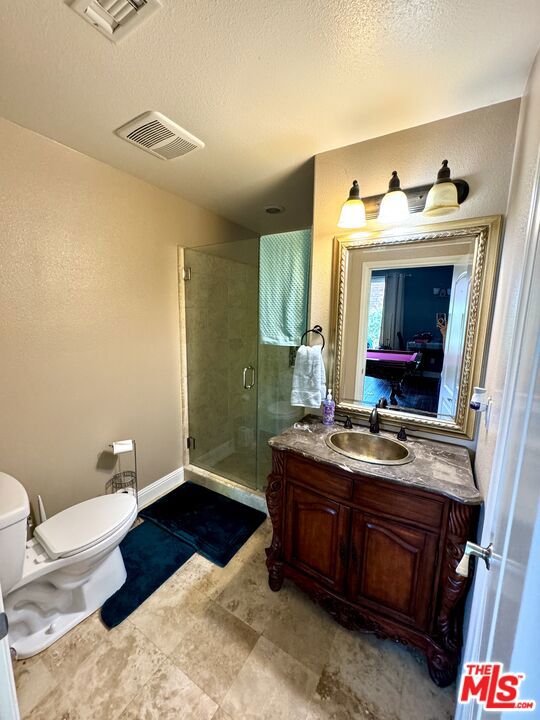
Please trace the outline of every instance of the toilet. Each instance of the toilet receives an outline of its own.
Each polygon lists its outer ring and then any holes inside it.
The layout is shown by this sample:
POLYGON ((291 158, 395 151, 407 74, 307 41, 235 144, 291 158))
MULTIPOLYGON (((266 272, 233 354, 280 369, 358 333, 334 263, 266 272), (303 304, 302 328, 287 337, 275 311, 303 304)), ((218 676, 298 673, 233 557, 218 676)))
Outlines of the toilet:
POLYGON ((137 516, 137 503, 133 495, 122 493, 97 497, 77 504, 51 517, 36 527, 33 538, 27 541, 27 521, 30 511, 28 496, 23 486, 13 476, 0 472, 0 583, 9 625, 9 643, 17 658, 26 658, 39 653, 100 607, 104 601, 122 586, 126 578, 126 572, 119 545, 137 516))
POLYGON ((263 429, 269 431, 273 436, 282 432, 284 428, 291 425, 300 418, 303 414, 298 407, 291 406, 289 399, 285 400, 277 400, 272 402, 267 405, 267 413, 265 418, 260 418, 264 425, 263 429))

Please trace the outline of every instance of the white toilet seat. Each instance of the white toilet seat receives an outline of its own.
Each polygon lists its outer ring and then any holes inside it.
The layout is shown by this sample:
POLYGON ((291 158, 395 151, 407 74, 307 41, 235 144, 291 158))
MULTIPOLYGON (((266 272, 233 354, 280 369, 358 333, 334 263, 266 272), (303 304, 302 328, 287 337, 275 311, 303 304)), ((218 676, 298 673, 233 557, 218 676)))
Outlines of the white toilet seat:
POLYGON ((122 496, 131 499, 131 512, 120 525, 115 528, 113 532, 92 545, 76 553, 63 557, 52 559, 46 550, 35 536, 27 542, 22 576, 12 589, 10 593, 51 572, 69 567, 86 561, 93 562, 102 555, 106 555, 110 550, 122 540, 137 517, 137 505, 134 497, 123 493, 122 496))
POLYGON ((48 519, 35 528, 34 536, 45 550, 51 559, 65 558, 78 554, 108 538, 131 517, 135 503, 133 496, 126 494, 115 494, 96 497, 72 506, 48 519))

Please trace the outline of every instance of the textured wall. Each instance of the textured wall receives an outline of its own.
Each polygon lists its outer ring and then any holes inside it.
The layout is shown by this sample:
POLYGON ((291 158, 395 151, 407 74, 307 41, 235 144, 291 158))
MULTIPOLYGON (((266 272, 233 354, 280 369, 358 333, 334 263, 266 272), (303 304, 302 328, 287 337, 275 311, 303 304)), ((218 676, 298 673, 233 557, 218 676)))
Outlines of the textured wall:
MULTIPOLYGON (((507 201, 512 159, 519 108, 519 100, 512 100, 324 153, 316 156, 315 165, 312 277, 310 312, 310 324, 319 323, 326 329, 330 327, 333 236, 338 230, 336 225, 341 206, 354 179, 359 180, 362 196, 368 196, 383 192, 386 188, 392 170, 398 170, 404 188, 432 182, 443 158, 448 158, 454 176, 466 179, 470 186, 470 195, 458 214, 445 219, 466 218, 505 213, 507 201)), ((427 224, 430 219, 417 215, 412 219, 415 224, 427 224)), ((435 223, 446 218, 430 220, 435 223)))
POLYGON ((141 486, 149 483, 180 466, 182 442, 178 327, 177 246, 215 243, 247 237, 249 233, 199 207, 0 118, 0 238, 0 344, 0 468, 20 479, 33 499, 40 492, 50 513, 55 512, 84 499, 101 493, 112 471, 96 467, 101 452, 111 440, 134 436, 138 444, 141 486))
POLYGON ((488 356, 485 385, 494 402, 488 430, 482 422, 479 432, 475 464, 477 479, 480 489, 486 494, 490 479, 501 410, 501 404, 517 309, 518 290, 523 270, 524 250, 533 197, 535 177, 539 158, 540 134, 540 55, 538 55, 529 77, 527 88, 522 100, 507 215, 506 225, 491 340, 491 350, 488 356))

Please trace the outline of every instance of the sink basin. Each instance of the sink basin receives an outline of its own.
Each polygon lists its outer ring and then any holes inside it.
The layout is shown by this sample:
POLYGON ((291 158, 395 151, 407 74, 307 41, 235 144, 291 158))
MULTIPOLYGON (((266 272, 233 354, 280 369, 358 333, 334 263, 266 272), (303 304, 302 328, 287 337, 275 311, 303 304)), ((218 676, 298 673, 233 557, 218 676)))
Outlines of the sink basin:
POLYGON ((412 461, 415 457, 404 444, 398 441, 375 434, 370 434, 361 432, 339 431, 328 435, 325 442, 331 449, 352 459, 359 460, 370 463, 385 465, 401 465, 412 461))

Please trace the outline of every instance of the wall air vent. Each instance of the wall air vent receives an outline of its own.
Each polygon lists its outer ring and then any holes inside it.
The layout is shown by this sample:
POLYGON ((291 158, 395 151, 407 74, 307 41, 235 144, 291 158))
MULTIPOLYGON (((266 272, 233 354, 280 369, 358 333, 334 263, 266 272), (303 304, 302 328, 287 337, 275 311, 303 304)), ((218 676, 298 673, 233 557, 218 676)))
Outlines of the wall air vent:
POLYGON ((155 156, 168 160, 173 160, 195 150, 204 148, 204 143, 160 113, 155 111, 148 111, 122 126, 115 131, 118 136, 155 156))
POLYGON ((66 4, 70 6, 74 11, 94 27, 103 35, 113 42, 117 42, 139 25, 161 6, 159 0, 65 0, 66 4))

